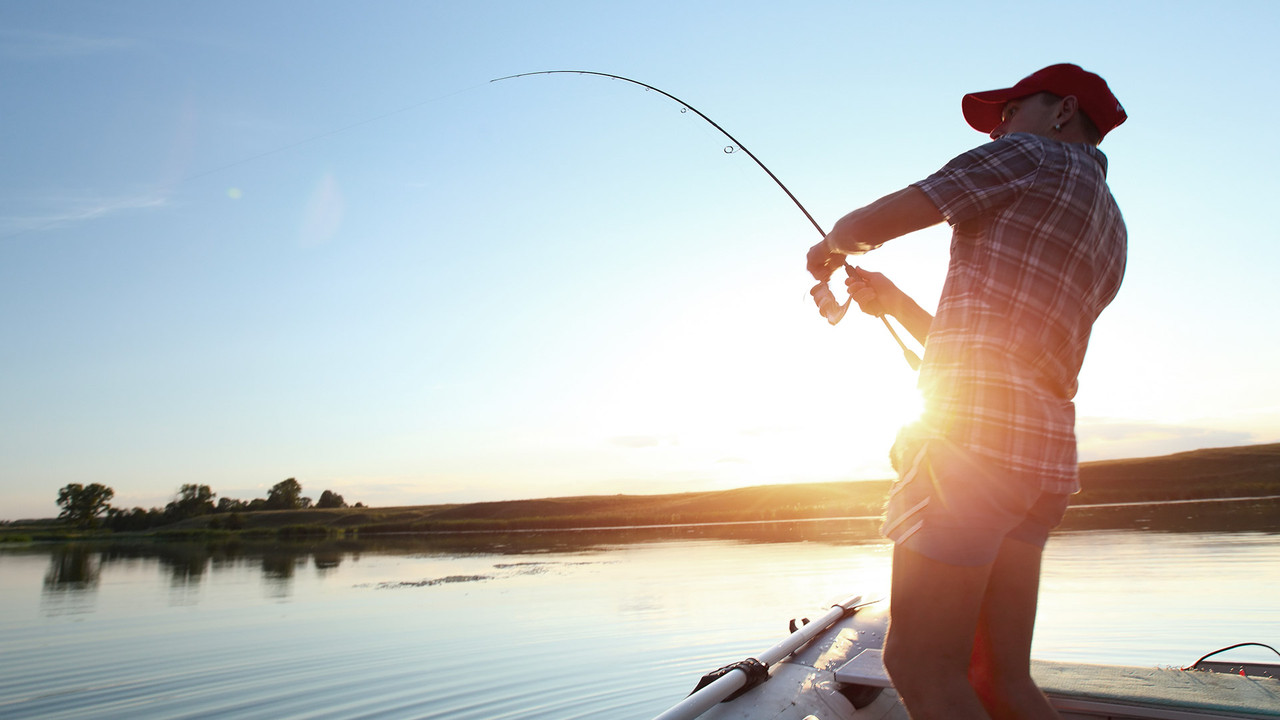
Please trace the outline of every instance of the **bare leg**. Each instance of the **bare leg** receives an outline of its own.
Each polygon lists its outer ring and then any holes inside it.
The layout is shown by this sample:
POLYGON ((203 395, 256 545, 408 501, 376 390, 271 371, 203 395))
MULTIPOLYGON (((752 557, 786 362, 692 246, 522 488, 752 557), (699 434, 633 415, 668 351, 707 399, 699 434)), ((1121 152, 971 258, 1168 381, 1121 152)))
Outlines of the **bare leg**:
POLYGON ((1006 539, 991 569, 980 611, 970 668, 970 680, 990 715, 997 720, 1060 719, 1058 714, 1032 680, 1030 672, 1030 652, 1037 606, 1042 549, 1032 544, 1006 539))
POLYGON ((976 632, 991 566, 954 566, 939 562, 900 546, 895 546, 890 601, 890 626, 884 649, 885 665, 901 698, 913 720, 940 718, 960 720, 989 718, 968 679, 976 632))

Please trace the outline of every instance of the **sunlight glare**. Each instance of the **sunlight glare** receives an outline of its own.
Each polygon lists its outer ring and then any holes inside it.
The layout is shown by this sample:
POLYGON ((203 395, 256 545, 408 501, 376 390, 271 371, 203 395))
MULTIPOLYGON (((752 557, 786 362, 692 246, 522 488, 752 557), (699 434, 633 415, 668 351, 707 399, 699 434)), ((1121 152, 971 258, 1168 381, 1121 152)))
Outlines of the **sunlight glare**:
POLYGON ((615 379, 595 397, 590 430, 597 443, 610 445, 627 458, 622 463, 660 474, 662 467, 697 467, 704 479, 719 487, 772 483, 883 478, 892 476, 887 454, 899 427, 919 416, 920 402, 913 378, 890 351, 854 361, 832 359, 851 352, 850 342, 858 342, 873 332, 865 315, 840 328, 829 328, 818 318, 798 324, 791 309, 756 308, 708 324, 695 312, 670 325, 615 371, 615 379))

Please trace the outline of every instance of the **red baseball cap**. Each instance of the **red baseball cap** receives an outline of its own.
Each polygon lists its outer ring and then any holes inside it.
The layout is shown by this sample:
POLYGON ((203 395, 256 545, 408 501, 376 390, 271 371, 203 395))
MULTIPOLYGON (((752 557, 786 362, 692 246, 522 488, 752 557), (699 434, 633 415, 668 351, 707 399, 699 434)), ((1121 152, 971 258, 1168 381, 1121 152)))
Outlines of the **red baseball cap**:
POLYGON ((1127 114, 1102 78, 1073 64, 1057 64, 1042 69, 1024 78, 1011 88, 966 94, 962 99, 962 110, 966 121, 976 130, 989 134, 1001 123, 1004 103, 1042 92, 1048 92, 1061 97, 1072 95, 1077 98, 1080 108, 1096 126, 1102 137, 1127 119, 1127 114))

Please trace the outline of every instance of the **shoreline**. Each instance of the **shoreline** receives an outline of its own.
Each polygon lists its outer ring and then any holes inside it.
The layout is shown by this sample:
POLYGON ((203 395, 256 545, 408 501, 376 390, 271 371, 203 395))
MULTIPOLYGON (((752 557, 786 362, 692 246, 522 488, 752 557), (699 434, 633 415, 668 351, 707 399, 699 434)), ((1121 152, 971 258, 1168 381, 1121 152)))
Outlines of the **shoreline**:
MULTIPOLYGON (((865 480, 821 483, 786 484, 661 495, 586 496, 379 508, 375 507, 216 513, 192 518, 140 533, 74 532, 54 520, 22 521, 0 524, 0 542, 45 539, 63 540, 138 537, 177 539, 256 537, 296 538, 450 532, 521 532, 653 528, 868 518, 879 517, 891 480, 865 480)), ((1280 443, 1193 451, 1158 457, 1094 462, 1081 464, 1082 491, 1072 498, 1071 509, 1099 513, 1160 504, 1168 508, 1191 502, 1242 501, 1269 504, 1280 500, 1280 443)))
MULTIPOLYGON (((704 528, 769 525, 784 523, 799 523, 879 521, 882 515, 847 516, 795 518, 781 520, 752 520, 678 523, 670 524, 614 526, 592 526, 557 528, 514 528, 501 531, 507 533, 586 532, 596 532, 693 528, 704 528)), ((1088 511, 1143 508, 1152 509, 1184 505, 1221 504, 1241 502, 1261 502, 1280 501, 1280 494, 1273 495, 1123 502, 1071 505, 1066 509, 1069 515, 1076 511, 1088 511)), ((422 531, 384 534, 424 535, 437 534, 444 535, 493 534, 494 530, 426 530, 422 531)))
MULTIPOLYGON (((216 546, 226 543, 266 543, 273 546, 292 543, 383 541, 411 538, 430 538, 632 533, 761 528, 785 526, 815 526, 819 524, 866 523, 875 537, 881 515, 851 515, 752 520, 701 521, 657 524, 592 526, 440 528, 387 531, 373 528, 343 530, 317 525, 245 530, 187 530, 128 533, 100 532, 96 533, 40 532, 30 535, 0 533, 0 547, 33 544, 82 543, 200 543, 216 546)), ((1252 496, 1104 503, 1069 506, 1063 522, 1054 532, 1118 529, 1173 532, 1199 530, 1280 532, 1280 495, 1252 496), (1185 516, 1185 506, 1201 506, 1218 511, 1185 516), (1225 506, 1244 503, 1244 507, 1224 515, 1225 506)))

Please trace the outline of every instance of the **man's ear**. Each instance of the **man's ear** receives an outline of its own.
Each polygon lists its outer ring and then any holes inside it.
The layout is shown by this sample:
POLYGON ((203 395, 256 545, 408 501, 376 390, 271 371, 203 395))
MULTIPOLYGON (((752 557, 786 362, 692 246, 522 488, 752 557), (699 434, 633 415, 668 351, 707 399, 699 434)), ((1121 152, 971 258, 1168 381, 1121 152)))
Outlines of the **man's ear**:
POLYGON ((1069 120, 1075 116, 1079 110, 1078 98, 1073 95, 1069 95, 1062 98, 1057 112, 1054 119, 1055 125, 1061 126, 1067 124, 1069 120))

